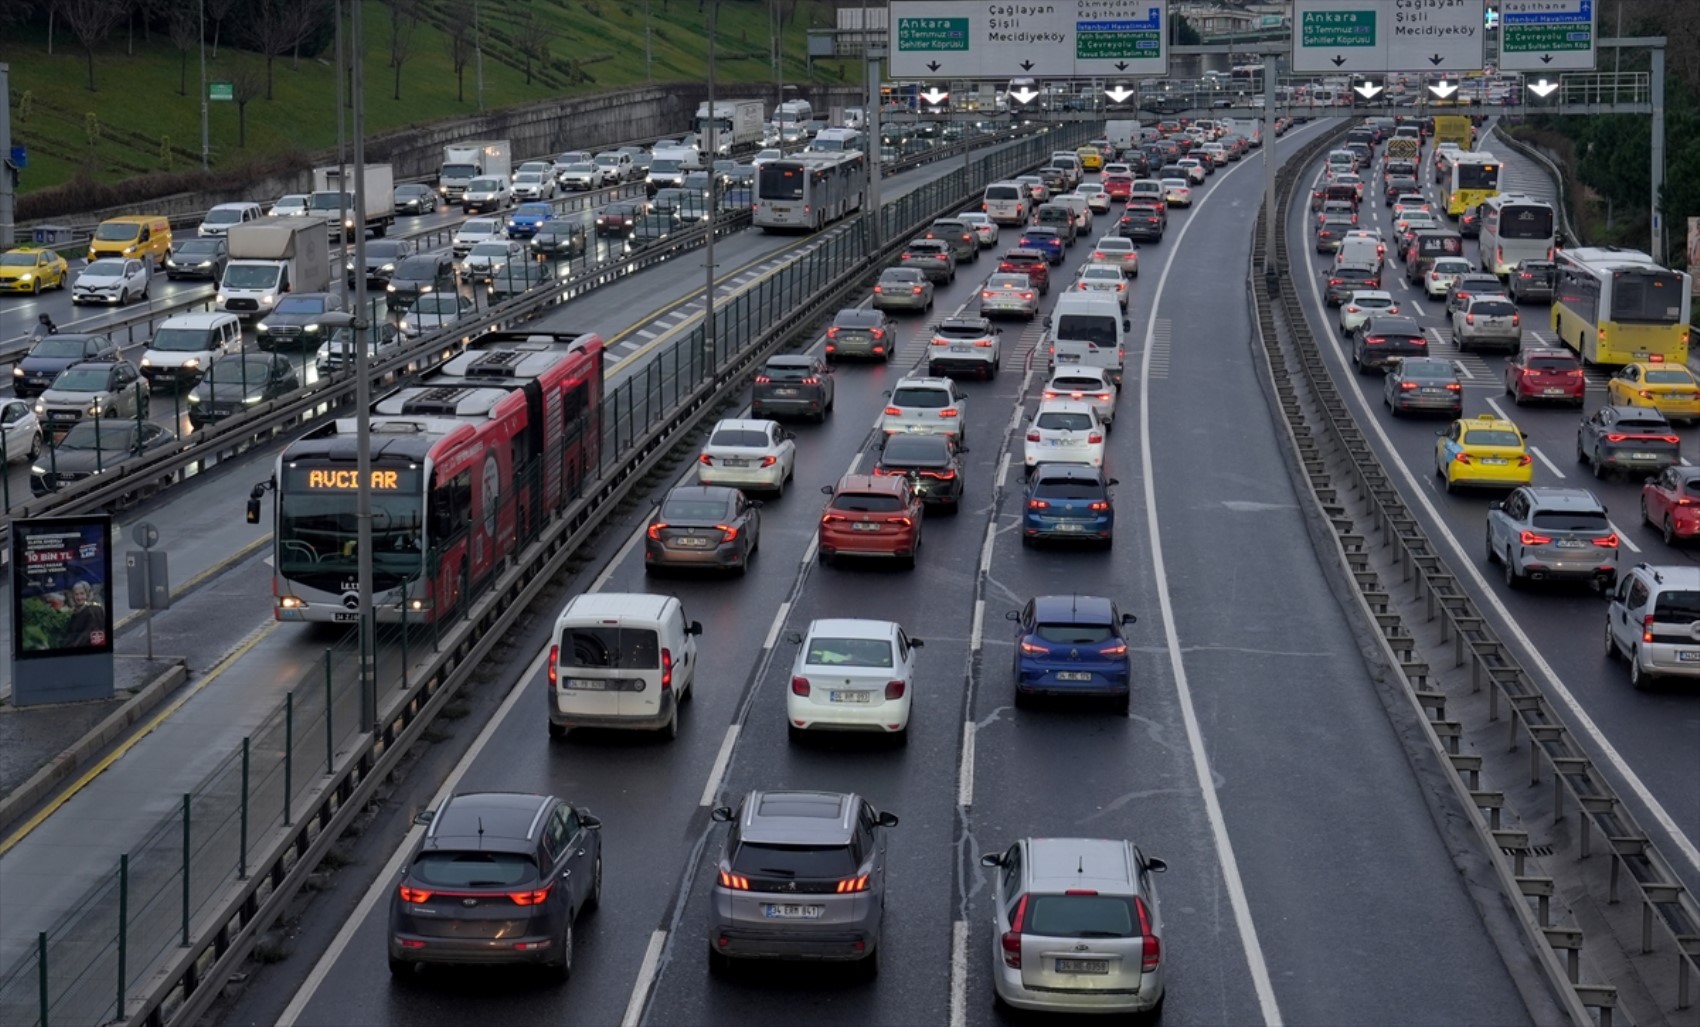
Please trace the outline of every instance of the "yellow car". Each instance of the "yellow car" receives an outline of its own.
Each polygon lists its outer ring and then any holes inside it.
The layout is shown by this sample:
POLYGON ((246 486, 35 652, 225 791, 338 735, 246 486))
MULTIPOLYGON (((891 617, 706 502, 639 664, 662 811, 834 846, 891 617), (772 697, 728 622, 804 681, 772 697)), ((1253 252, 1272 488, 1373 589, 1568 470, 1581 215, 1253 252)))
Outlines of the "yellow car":
POLYGON ((1685 366, 1663 362, 1662 357, 1655 355, 1647 361, 1627 364, 1608 381, 1609 402, 1614 405, 1653 407, 1670 420, 1691 423, 1700 419, 1700 383, 1685 366))
POLYGON ((68 264, 58 253, 50 249, 31 247, 20 247, 0 254, 0 292, 36 294, 47 288, 65 288, 68 276, 68 264))
POLYGON ((1080 161, 1083 171, 1099 171, 1103 169, 1104 159, 1102 154, 1096 147, 1084 146, 1076 149, 1076 154, 1080 161))
POLYGON ((1435 448, 1435 469, 1449 493, 1463 486, 1502 487, 1511 488, 1532 483, 1532 458, 1525 445, 1525 436, 1512 422, 1491 414, 1482 414, 1472 418, 1458 419, 1440 433, 1435 448))

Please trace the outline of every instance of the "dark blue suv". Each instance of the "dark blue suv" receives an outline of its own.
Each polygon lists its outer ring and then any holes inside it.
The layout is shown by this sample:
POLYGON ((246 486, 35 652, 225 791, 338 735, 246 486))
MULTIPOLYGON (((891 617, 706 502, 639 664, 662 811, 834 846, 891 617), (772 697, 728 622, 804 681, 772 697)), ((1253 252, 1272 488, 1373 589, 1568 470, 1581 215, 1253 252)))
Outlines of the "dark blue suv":
POLYGON ((1105 597, 1081 595, 1050 595, 1033 598, 1021 611, 1010 611, 1006 616, 1017 625, 1016 649, 1014 661, 1015 704, 1021 706, 1034 695, 1105 696, 1114 699, 1125 714, 1130 697, 1130 650, 1121 628, 1136 621, 1135 615, 1122 613, 1113 601, 1105 597))
POLYGON ((1113 540, 1114 510, 1109 488, 1117 483, 1116 479, 1106 479, 1100 468, 1079 464, 1039 464, 1027 474, 1022 537, 1023 545, 1031 545, 1041 540, 1070 540, 1089 541, 1108 547, 1113 540))

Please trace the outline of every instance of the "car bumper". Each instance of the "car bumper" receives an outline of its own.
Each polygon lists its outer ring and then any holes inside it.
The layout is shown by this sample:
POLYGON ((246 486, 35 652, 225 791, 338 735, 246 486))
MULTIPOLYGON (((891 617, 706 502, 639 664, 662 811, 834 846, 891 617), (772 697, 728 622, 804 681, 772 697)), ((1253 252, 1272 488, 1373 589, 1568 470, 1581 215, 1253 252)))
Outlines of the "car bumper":
POLYGON ((696 548, 692 547, 670 546, 649 538, 646 542, 645 561, 646 566, 712 567, 724 568, 742 566, 745 562, 744 552, 740 545, 733 543, 722 543, 713 547, 696 548))
POLYGON ((1121 225, 1119 232, 1120 236, 1128 239, 1161 240, 1165 230, 1162 225, 1121 225))
POLYGON ((1521 468, 1511 465, 1507 466, 1485 467, 1478 470, 1473 469, 1462 474, 1454 471, 1450 473, 1450 480, 1453 485, 1461 487, 1500 488, 1512 488, 1532 484, 1532 465, 1521 468))
POLYGON ((698 483, 702 485, 730 486, 740 488, 755 487, 771 489, 779 489, 784 477, 784 468, 778 463, 771 466, 744 468, 698 465, 698 483))
POLYGON ((36 289, 48 287, 44 280, 33 278, 27 282, 16 278, 0 279, 0 293, 33 293, 36 289))
POLYGON ((1018 316, 1030 319, 1037 316, 1037 309, 1034 304, 1024 301, 1000 300, 983 301, 980 310, 981 316, 990 317, 1018 316))
POLYGON ((1015 688, 1024 694, 1069 695, 1126 695, 1131 690, 1128 670, 1105 672, 1096 669, 1085 671, 1062 671, 1052 668, 1020 666, 1017 670, 1015 688), (1060 673, 1091 673, 1091 679, 1086 681, 1061 680, 1056 676, 1060 673))
POLYGON ((1689 422, 1700 418, 1700 401, 1666 400, 1655 400, 1651 403, 1637 404, 1650 406, 1657 410, 1669 420, 1689 422))
POLYGON ((824 397, 818 394, 793 397, 757 397, 752 400, 752 416, 758 417, 766 415, 813 415, 821 412, 825 409, 824 397))
POLYGON ((1467 343, 1471 346, 1496 346, 1505 347, 1515 350, 1521 346, 1521 332, 1510 334, 1472 334, 1456 337, 1455 341, 1460 344, 1467 343))
POLYGON ((788 695, 787 714, 788 723, 795 728, 808 731, 864 733, 898 733, 908 728, 911 712, 911 702, 896 700, 865 704, 843 703, 828 705, 817 704, 803 698, 788 695))
POLYGON ((848 358, 884 359, 888 350, 884 342, 877 343, 860 340, 852 340, 848 342, 836 341, 828 346, 826 353, 831 358, 848 358))
POLYGON ((1646 675, 1687 679, 1700 679, 1700 645, 1679 645, 1667 643, 1643 643, 1636 647, 1631 657, 1646 675), (1686 661, 1682 657, 1682 653, 1696 654, 1686 661))
POLYGON ((1532 580, 1571 581, 1614 581, 1617 572, 1615 559, 1603 561, 1596 559, 1562 559, 1540 558, 1523 555, 1516 558, 1516 565, 1519 572, 1532 580))
POLYGON ((1393 408, 1400 411, 1443 411, 1456 413, 1462 410, 1461 393, 1449 393, 1445 396, 1395 393, 1392 399, 1393 408))
POLYGON ((402 962, 422 964, 484 965, 503 964, 539 964, 558 958, 555 940, 545 936, 489 939, 431 937, 392 932, 388 944, 390 958, 402 962))
POLYGON ((1020 970, 1007 968, 999 957, 994 969, 994 987, 999 999, 1011 1007, 1024 1010, 1062 1012, 1143 1012, 1151 1010, 1163 999, 1162 983, 1151 984, 1154 975, 1143 975, 1141 987, 1137 990, 1061 989, 1029 989, 1022 984, 1020 970))
POLYGON ((890 294, 880 293, 873 298, 873 307, 880 310, 903 309, 921 310, 926 307, 928 300, 925 295, 917 295, 913 293, 904 294, 900 293, 890 294))
POLYGON ((1100 541, 1110 539, 1113 535, 1113 520, 1102 518, 1070 518, 1026 516, 1023 521, 1023 535, 1030 539, 1052 539, 1069 540, 1074 539, 1100 541))
POLYGON ((1079 464, 1097 467, 1103 466, 1104 456, 1103 446, 1055 447, 1024 443, 1024 466, 1031 468, 1041 463, 1056 463, 1079 464))
POLYGON ((121 297, 117 292, 97 292, 73 289, 72 299, 74 303, 83 304, 109 304, 116 305, 120 303, 121 297))
POLYGON ((820 536, 819 550, 825 556, 840 556, 886 558, 906 558, 915 554, 915 537, 912 532, 901 534, 890 532, 871 533, 823 531, 820 536))
POLYGON ((1521 402, 1549 402, 1581 405, 1585 400, 1585 392, 1580 389, 1574 390, 1562 389, 1551 392, 1541 388, 1526 388, 1519 386, 1513 389, 1514 397, 1521 402))
POLYGON ((835 925, 826 929, 774 928, 753 926, 718 919, 710 924, 709 941, 715 951, 732 958, 851 962, 869 957, 878 945, 877 929, 835 925))
POLYGON ((180 386, 198 383, 203 376, 202 370, 198 368, 146 366, 139 369, 140 375, 152 385, 180 386))
POLYGON ((996 359, 992 350, 984 350, 985 356, 978 356, 950 353, 929 354, 927 361, 928 367, 947 371, 956 370, 976 374, 983 374, 988 376, 993 373, 996 359))
POLYGON ((1641 470, 1649 473, 1656 472, 1677 464, 1681 458, 1676 452, 1655 454, 1648 458, 1639 458, 1626 451, 1608 451, 1601 454, 1601 462, 1605 467, 1618 470, 1641 470))
POLYGON ((670 689, 660 695, 657 713, 642 715, 592 714, 577 712, 561 712, 553 690, 547 692, 547 704, 549 720, 552 725, 565 728, 595 728, 625 730, 658 730, 666 726, 674 717, 676 708, 676 693, 670 689))

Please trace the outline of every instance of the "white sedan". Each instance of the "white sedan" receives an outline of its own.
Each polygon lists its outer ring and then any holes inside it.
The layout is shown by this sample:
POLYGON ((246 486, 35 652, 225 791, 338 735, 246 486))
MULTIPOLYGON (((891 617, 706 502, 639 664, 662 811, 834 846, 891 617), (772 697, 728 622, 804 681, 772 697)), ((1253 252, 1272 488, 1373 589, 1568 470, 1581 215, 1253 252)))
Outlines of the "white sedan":
POLYGON ((1401 308, 1391 293, 1383 290, 1356 290, 1351 293, 1346 302, 1340 306, 1339 328, 1342 335, 1350 336, 1357 328, 1375 316, 1400 314, 1401 308))
POLYGON ((1179 206, 1190 207, 1192 203, 1192 192, 1190 182, 1184 178, 1165 178, 1161 180, 1167 205, 1171 207, 1179 206))
POLYGON ((1062 399, 1079 401, 1091 405, 1102 423, 1107 427, 1113 422, 1118 390, 1106 369, 1093 366, 1078 366, 1057 371, 1046 385, 1041 398, 1046 401, 1062 399))
POLYGON ((31 461, 41 453, 43 434, 39 417, 28 402, 16 399, 0 400, 0 431, 3 435, 5 462, 31 461))
POLYGON ((1105 452, 1105 429, 1092 404, 1083 401, 1067 400, 1044 400, 1026 429, 1024 445, 1024 465, 1030 469, 1041 463, 1080 463, 1096 467, 1103 467, 1105 452))
POLYGON ((89 264, 79 273, 72 286, 72 304, 96 303, 127 304, 133 299, 146 299, 149 285, 149 271, 144 261, 133 258, 112 257, 99 259, 89 264))
POLYGON ((1085 198, 1089 209, 1095 213, 1109 213, 1111 202, 1109 195, 1101 184, 1094 182, 1083 184, 1075 189, 1075 193, 1085 198))
POLYGON ((793 434, 770 419, 726 419, 716 424, 699 456, 698 483, 704 485, 723 485, 747 490, 763 488, 780 496, 795 470, 796 449, 793 434))
POLYGON ((956 219, 961 221, 974 230, 981 248, 985 248, 995 246, 999 237, 999 226, 990 219, 989 215, 979 211, 956 214, 956 219))
POLYGON ((1427 296, 1436 299, 1445 299, 1455 281, 1462 275, 1472 273, 1474 269, 1469 260, 1459 257, 1444 257, 1436 259, 1424 276, 1424 288, 1427 296))
POLYGON ((1081 266, 1074 284, 1077 291, 1106 293, 1115 297, 1124 311, 1128 306, 1130 292, 1124 271, 1120 266, 1106 263, 1090 263, 1081 266))
POLYGON ((405 311, 398 326, 405 337, 414 338, 448 328, 457 322, 476 313, 474 302, 455 293, 446 291, 421 296, 405 311))
POLYGON ((811 622, 795 657, 787 700, 788 732, 793 742, 814 731, 865 731, 889 735, 900 745, 907 742, 915 679, 915 650, 923 645, 921 640, 908 637, 902 627, 894 622, 866 619, 822 619, 811 622))
POLYGON ((457 259, 462 258, 478 244, 487 240, 502 237, 504 231, 502 222, 495 218, 470 218, 464 222, 454 236, 452 242, 452 250, 457 259))

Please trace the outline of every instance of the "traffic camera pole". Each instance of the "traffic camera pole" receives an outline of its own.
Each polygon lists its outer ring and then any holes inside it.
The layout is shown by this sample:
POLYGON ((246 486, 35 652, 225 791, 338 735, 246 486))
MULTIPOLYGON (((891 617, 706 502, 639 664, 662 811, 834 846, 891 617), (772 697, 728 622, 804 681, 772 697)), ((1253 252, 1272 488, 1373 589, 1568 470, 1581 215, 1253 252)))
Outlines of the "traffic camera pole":
POLYGON ((373 585, 372 518, 371 384, 369 370, 367 306, 365 224, 366 207, 362 23, 362 3, 352 3, 349 55, 352 67, 351 91, 354 103, 351 119, 354 191, 352 226, 341 226, 345 253, 350 233, 353 237, 356 275, 354 321, 351 330, 355 353, 357 388, 357 579, 359 608, 360 730, 377 730, 378 713, 375 675, 373 585))
POLYGON ((718 372, 718 354, 716 340, 715 301, 716 269, 715 262, 715 244, 718 216, 715 182, 719 173, 713 169, 718 157, 717 136, 715 41, 719 0, 710 0, 707 15, 707 119, 706 140, 699 139, 699 154, 704 141, 709 158, 708 191, 708 215, 706 221, 705 267, 706 281, 704 301, 703 342, 706 377, 716 376, 718 372))
POLYGON ((880 97, 880 77, 881 61, 886 55, 886 49, 870 46, 866 48, 868 100, 869 148, 867 155, 867 193, 865 201, 869 228, 867 234, 871 253, 882 246, 879 190, 883 149, 880 121, 881 110, 880 97))
POLYGON ((1277 235, 1279 220, 1276 197, 1276 179, 1278 167, 1275 124, 1276 118, 1276 77, 1277 63, 1273 54, 1265 59, 1263 78, 1265 104, 1262 148, 1265 174, 1265 265, 1263 269, 1268 296, 1274 297, 1278 293, 1281 270, 1277 262, 1277 235))
POLYGON ((0 249, 9 249, 15 245, 15 229, 13 173, 10 164, 12 143, 10 113, 9 74, 9 64, 0 61, 0 160, 5 163, 0 169, 0 249))

